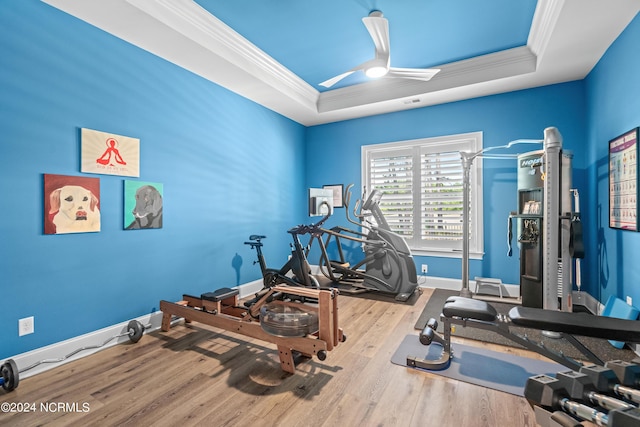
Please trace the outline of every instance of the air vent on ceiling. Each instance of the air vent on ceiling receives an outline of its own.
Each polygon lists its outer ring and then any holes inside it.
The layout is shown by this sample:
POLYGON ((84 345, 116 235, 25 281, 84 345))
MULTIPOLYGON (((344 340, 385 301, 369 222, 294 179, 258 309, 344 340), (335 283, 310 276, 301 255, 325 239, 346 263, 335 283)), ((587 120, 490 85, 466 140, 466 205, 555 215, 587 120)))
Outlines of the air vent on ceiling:
POLYGON ((414 99, 405 100, 402 102, 406 105, 409 105, 419 103, 422 101, 418 98, 412 98, 414 99))

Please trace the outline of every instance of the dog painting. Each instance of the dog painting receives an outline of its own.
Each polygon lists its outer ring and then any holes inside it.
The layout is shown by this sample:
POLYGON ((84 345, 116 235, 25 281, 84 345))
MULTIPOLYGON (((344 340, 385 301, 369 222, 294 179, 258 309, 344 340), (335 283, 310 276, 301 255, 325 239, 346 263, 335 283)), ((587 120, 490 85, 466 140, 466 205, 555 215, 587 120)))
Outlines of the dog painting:
POLYGON ((45 234, 57 234, 99 232, 101 224, 100 211, 100 186, 98 178, 92 178, 58 175, 44 174, 45 203, 45 219, 44 230, 45 234))
POLYGON ((162 184, 154 183, 146 183, 134 181, 125 181, 125 229, 129 230, 138 229, 157 229, 162 228, 163 222, 163 188, 162 184))

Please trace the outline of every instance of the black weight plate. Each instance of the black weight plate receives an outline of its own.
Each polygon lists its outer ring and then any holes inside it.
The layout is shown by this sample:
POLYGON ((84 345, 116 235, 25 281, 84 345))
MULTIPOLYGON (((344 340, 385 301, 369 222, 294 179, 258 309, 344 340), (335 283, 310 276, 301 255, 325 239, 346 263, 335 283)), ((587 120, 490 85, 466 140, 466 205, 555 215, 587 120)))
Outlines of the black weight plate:
POLYGON ((2 385, 3 389, 9 392, 13 390, 18 387, 19 381, 19 374, 17 366, 13 359, 9 359, 1 366, 0 371, 4 381, 2 385))
POLYGON ((142 336, 144 332, 144 328, 142 324, 136 320, 131 320, 128 325, 129 334, 129 338, 131 342, 136 343, 139 341, 142 336))

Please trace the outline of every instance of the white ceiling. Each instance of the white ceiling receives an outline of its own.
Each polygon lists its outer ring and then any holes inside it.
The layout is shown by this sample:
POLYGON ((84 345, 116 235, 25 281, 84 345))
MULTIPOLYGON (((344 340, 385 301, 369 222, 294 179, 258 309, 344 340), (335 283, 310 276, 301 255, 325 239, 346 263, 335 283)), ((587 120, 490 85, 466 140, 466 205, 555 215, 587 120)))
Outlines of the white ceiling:
MULTIPOLYGON (((457 40, 458 46, 449 45, 442 28, 455 28, 464 35, 465 28, 456 21, 438 26, 439 34, 421 34, 414 42, 393 29, 407 25, 411 16, 417 14, 416 5, 429 5, 427 0, 395 0, 387 6, 393 13, 384 13, 384 3, 391 0, 326 0, 320 7, 333 8, 318 14, 316 2, 301 2, 307 9, 291 9, 292 3, 282 0, 220 0, 216 2, 208 0, 41 0, 101 29, 307 126, 443 103, 580 79, 585 77, 640 9, 640 0, 538 0, 532 18, 505 7, 498 7, 503 0, 485 0, 487 8, 471 17, 486 34, 517 18, 529 22, 528 35, 524 43, 518 41, 517 28, 513 29, 513 40, 504 39, 504 49, 488 46, 483 52, 481 44, 474 48, 480 53, 470 57, 459 54, 461 59, 445 63, 432 63, 433 58, 418 57, 419 44, 437 43, 443 53, 450 46, 450 58, 456 58, 457 50, 471 42, 457 40), (315 80, 322 75, 327 79, 354 66, 353 60, 374 51, 361 19, 378 5, 389 21, 392 51, 392 67, 436 67, 442 70, 429 82, 401 79, 357 80, 331 90, 320 89, 315 80), (261 40, 272 40, 274 32, 286 36, 277 20, 286 11, 299 14, 306 20, 295 29, 303 47, 306 41, 317 54, 302 58, 293 43, 264 43, 266 52, 257 47, 261 40), (225 23, 200 5, 212 10, 219 4, 224 4, 225 23), (339 26, 327 25, 332 16, 339 19, 339 26), (245 24, 245 37, 232 28, 241 27, 245 24), (394 63, 414 58, 419 64, 394 63), (251 5, 255 5, 260 14, 252 15, 251 5), (328 26, 327 33, 317 29, 328 26), (256 22, 250 26, 249 15, 256 22)), ((446 11, 449 19, 456 14, 462 19, 462 9, 446 11)))

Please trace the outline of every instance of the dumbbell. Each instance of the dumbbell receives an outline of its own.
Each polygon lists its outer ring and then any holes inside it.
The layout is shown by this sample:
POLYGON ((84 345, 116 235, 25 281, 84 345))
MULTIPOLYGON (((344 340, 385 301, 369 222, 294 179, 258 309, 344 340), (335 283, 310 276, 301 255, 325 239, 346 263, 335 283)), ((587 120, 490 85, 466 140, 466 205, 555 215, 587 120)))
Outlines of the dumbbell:
POLYGON ((607 410, 620 409, 628 409, 636 407, 631 404, 600 393, 596 388, 587 374, 574 371, 565 371, 556 374, 556 378, 567 393, 569 398, 577 400, 583 400, 599 406, 607 410))
POLYGON ((618 379, 619 383, 624 386, 634 387, 638 387, 640 384, 640 366, 634 363, 617 360, 606 362, 605 367, 611 369, 615 374, 618 379))
POLYGON ((578 419, 590 421, 599 426, 620 427, 637 427, 640 423, 640 410, 635 407, 624 409, 617 409, 611 410, 608 414, 596 410, 589 406, 570 400, 568 392, 564 388, 558 379, 545 375, 540 375, 528 378, 525 388, 525 397, 531 403, 552 410, 562 410, 577 417, 578 419))
MULTIPOLYGON (((580 373, 587 374, 596 391, 607 393, 612 392, 625 399, 633 402, 640 403, 640 390, 620 384, 618 377, 613 369, 593 364, 581 366, 580 373)), ((608 362, 607 365, 611 366, 608 362)))

